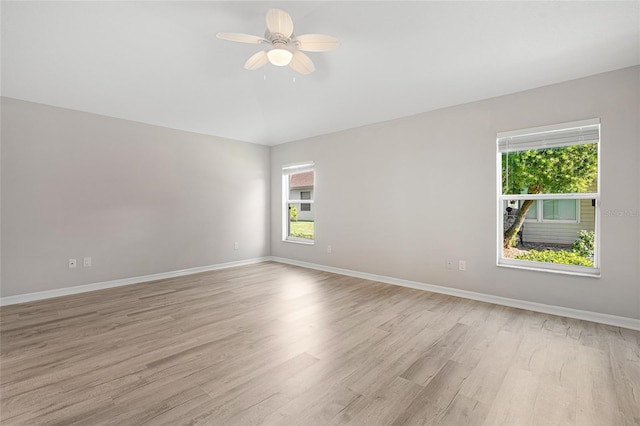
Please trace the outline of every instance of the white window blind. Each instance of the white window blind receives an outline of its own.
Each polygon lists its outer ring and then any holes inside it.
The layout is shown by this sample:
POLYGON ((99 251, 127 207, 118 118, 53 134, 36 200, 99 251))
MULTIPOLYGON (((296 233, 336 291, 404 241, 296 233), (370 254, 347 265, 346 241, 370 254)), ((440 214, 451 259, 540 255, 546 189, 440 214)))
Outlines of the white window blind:
POLYGON ((282 170, 284 176, 312 171, 314 170, 314 162, 307 162, 309 163, 304 163, 292 165, 283 166, 282 170))
POLYGON ((599 119, 594 119, 570 123, 566 123, 562 124, 562 128, 556 128, 556 126, 551 126, 500 133, 498 135, 498 150, 500 153, 522 151, 533 149, 553 148, 574 145, 578 145, 590 143, 598 143, 600 140, 600 132, 599 119))

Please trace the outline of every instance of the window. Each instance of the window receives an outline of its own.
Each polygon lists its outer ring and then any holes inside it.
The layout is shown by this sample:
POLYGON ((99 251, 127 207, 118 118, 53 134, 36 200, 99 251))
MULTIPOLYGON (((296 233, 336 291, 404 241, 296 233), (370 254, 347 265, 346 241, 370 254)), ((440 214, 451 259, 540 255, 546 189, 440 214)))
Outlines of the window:
MULTIPOLYGON (((309 191, 301 191, 300 194, 300 199, 303 200, 310 200, 311 198, 311 192, 309 191)), ((301 203, 300 208, 301 211, 311 211, 311 204, 307 203, 301 203)))
POLYGON ((293 242, 312 244, 315 238, 315 213, 313 207, 314 202, 315 180, 314 163, 305 163, 283 167, 283 240, 293 242))
POLYGON ((579 204, 578 200, 555 199, 553 200, 543 200, 542 206, 543 210, 542 219, 544 221, 562 221, 579 222, 579 204))
MULTIPOLYGON (((545 200, 541 203, 534 201, 526 214, 525 221, 543 222, 554 222, 558 223, 563 222, 578 223, 580 219, 580 204, 579 200, 569 199, 556 199, 552 200, 545 200)), ((523 205, 522 201, 519 202, 519 209, 523 205)))
POLYGON ((498 265, 591 275, 599 275, 599 202, 600 196, 599 169, 600 124, 598 119, 502 133, 497 135, 498 193, 499 231, 498 240, 498 265))

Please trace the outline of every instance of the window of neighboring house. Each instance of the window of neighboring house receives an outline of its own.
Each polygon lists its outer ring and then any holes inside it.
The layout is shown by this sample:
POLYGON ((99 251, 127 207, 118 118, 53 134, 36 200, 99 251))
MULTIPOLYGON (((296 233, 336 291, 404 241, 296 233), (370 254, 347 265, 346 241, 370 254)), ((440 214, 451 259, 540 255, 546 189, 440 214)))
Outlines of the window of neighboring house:
POLYGON ((575 222, 579 222, 579 201, 575 200, 553 199, 555 200, 543 200, 542 207, 543 212, 542 217, 542 221, 551 221, 558 222, 562 221, 575 222))
POLYGON ((312 196, 315 189, 315 175, 313 163, 304 163, 283 167, 283 177, 282 181, 283 189, 283 241, 313 244, 315 237, 315 213, 310 206, 315 203, 312 196), (299 189, 304 187, 304 191, 299 189), (300 202, 304 199, 304 203, 300 202))
MULTIPOLYGON (((310 200, 311 198, 311 192, 309 191, 301 191, 300 194, 300 199, 303 200, 310 200)), ((301 211, 311 211, 311 204, 307 203, 301 203, 300 208, 301 211)))
MULTIPOLYGON (((527 213, 525 217, 525 220, 529 220, 538 221, 539 213, 538 215, 537 201, 534 201, 527 213)), ((522 203, 522 199, 519 204, 521 209, 522 203)))
MULTIPOLYGON (((565 222, 574 223, 578 223, 580 219, 580 204, 579 200, 567 199, 569 200, 557 199, 552 200, 543 200, 541 204, 536 201, 535 200, 527 212, 525 219, 526 221, 539 222, 551 222, 560 223, 565 222)), ((523 203, 521 199, 518 207, 521 208, 523 203)))
POLYGON ((551 271, 592 275, 599 275, 599 228, 598 223, 600 198, 599 167, 600 124, 598 119, 503 133, 498 134, 498 196, 499 208, 498 265, 551 271))

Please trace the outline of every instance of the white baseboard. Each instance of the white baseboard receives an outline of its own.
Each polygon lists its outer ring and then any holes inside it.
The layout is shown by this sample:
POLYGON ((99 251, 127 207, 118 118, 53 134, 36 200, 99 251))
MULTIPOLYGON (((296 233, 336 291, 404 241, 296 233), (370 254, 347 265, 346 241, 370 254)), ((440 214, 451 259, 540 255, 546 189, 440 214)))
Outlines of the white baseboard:
POLYGON ((491 295, 412 281, 362 272, 339 268, 272 256, 270 260, 277 262, 359 278, 443 294, 506 306, 565 317, 588 321, 640 331, 640 319, 624 317, 545 304, 491 295))
POLYGON ((104 289, 170 278, 233 267, 258 263, 271 260, 270 256, 245 260, 205 266, 135 277, 81 285, 51 290, 31 293, 0 298, 0 306, 10 305, 75 294, 104 289))

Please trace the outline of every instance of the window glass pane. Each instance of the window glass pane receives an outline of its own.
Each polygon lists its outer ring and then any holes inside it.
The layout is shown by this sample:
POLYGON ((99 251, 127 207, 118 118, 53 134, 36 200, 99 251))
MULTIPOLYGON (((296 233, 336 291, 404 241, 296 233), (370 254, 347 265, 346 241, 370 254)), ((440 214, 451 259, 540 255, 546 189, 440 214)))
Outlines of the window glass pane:
MULTIPOLYGON (((528 219, 533 219, 533 220, 537 219, 537 201, 533 201, 533 203, 527 212, 525 218, 528 219)), ((522 205, 522 201, 520 204, 522 205)))
MULTIPOLYGON (((505 220, 513 222, 522 208, 524 201, 522 200, 512 200, 510 201, 506 201, 503 203, 504 209, 505 220)), ((533 201, 531 206, 529 206, 527 211, 525 215, 525 219, 537 220, 537 201, 533 201)))
POLYGON ((309 172, 297 173, 289 175, 290 180, 289 185, 290 190, 297 192, 296 197, 292 197, 295 199, 299 199, 300 192, 307 191, 314 186, 314 171, 307 171, 309 172))
POLYGON ((577 207, 576 200, 543 200, 543 220, 577 220, 577 207))
POLYGON ((509 194, 549 194, 597 192, 597 143, 591 143, 582 145, 574 145, 556 148, 546 148, 502 153, 502 194, 509 194))
POLYGON ((314 186, 314 171, 306 171, 301 173, 296 173, 288 175, 289 183, 288 204, 289 212, 287 238, 303 239, 313 241, 315 236, 315 227, 314 204, 309 202, 303 203, 299 201, 304 200, 313 200, 314 186))
MULTIPOLYGON (((517 219, 505 217, 502 245, 503 258, 535 262, 585 266, 594 267, 594 255, 595 207, 591 205, 591 199, 577 200, 580 204, 580 223, 555 222, 550 218, 552 213, 556 220, 576 220, 577 211, 576 206, 576 200, 543 200, 544 219, 550 221, 523 221, 518 224, 517 219), (569 217, 573 213, 573 218, 569 217)), ((535 209, 536 200, 521 200, 521 206, 530 205, 529 209, 535 209)))
POLYGON ((315 229, 314 213, 311 207, 309 211, 301 210, 301 204, 290 203, 289 206, 290 215, 289 220, 289 228, 288 237, 299 238, 310 240, 314 240, 315 233, 315 229))

